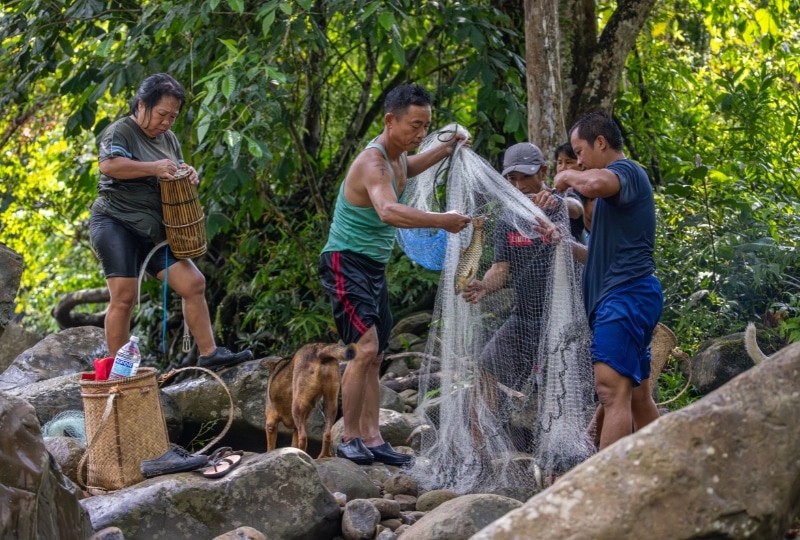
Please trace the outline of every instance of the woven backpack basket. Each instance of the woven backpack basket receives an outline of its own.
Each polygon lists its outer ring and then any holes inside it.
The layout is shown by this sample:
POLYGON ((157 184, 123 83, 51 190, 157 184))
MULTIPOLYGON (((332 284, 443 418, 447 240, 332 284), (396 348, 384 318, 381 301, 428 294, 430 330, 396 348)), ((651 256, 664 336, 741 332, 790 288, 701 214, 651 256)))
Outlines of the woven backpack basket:
POLYGON ((166 423, 160 401, 155 368, 141 367, 136 375, 128 378, 102 381, 80 380, 81 394, 83 402, 87 440, 87 448, 78 470, 79 481, 83 482, 82 472, 84 461, 88 461, 85 486, 90 493, 113 491, 144 481, 140 471, 141 461, 159 457, 170 448, 166 423))

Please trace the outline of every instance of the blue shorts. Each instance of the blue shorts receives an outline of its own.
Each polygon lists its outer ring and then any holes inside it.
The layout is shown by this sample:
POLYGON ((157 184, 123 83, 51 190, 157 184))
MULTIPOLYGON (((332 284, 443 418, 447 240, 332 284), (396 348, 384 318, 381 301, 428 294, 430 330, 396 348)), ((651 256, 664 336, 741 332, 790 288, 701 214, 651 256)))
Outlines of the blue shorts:
POLYGON ((592 329, 594 334, 591 349, 593 362, 603 362, 623 376, 632 379, 634 387, 639 386, 641 381, 649 378, 651 361, 650 346, 654 330, 661 316, 663 308, 663 295, 660 282, 652 275, 629 284, 619 287, 606 296, 596 308, 592 329))

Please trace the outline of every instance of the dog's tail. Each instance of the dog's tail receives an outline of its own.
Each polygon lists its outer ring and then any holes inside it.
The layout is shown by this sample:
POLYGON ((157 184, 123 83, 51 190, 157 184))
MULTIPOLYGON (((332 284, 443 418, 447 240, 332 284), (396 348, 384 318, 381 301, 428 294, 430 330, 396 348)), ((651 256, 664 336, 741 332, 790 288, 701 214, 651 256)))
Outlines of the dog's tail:
POLYGON ((322 349, 319 354, 322 361, 348 361, 354 359, 356 354, 356 350, 355 345, 351 344, 346 345, 336 344, 329 344, 322 349))
POLYGON ((756 326, 752 323, 748 323, 745 333, 744 344, 747 352, 756 365, 769 360, 770 357, 764 354, 758 345, 756 337, 756 326))

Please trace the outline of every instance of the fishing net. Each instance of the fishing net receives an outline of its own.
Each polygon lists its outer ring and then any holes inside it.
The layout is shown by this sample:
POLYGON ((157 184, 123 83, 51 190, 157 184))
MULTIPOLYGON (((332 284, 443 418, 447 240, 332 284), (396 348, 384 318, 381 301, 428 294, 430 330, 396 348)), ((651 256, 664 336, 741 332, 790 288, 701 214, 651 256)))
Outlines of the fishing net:
POLYGON ((61 437, 70 437, 79 439, 85 446, 86 442, 85 421, 83 412, 78 410, 67 410, 57 414, 49 421, 42 426, 42 434, 43 438, 61 437))
MULTIPOLYGON (((566 205, 558 198, 553 209, 542 210, 469 147, 458 147, 441 168, 434 167, 408 182, 403 201, 421 210, 457 210, 478 219, 459 234, 448 234, 438 292, 420 382, 418 412, 430 428, 422 433, 420 455, 411 471, 425 490, 447 488, 459 493, 497 493, 526 499, 547 483, 547 478, 564 473, 594 453, 593 437, 585 431, 594 411, 593 375, 590 358, 590 336, 580 293, 580 266, 574 262, 568 242, 549 242, 538 233, 555 227, 563 239, 570 235, 566 205), (483 281, 495 261, 495 290, 474 303, 465 300, 462 287, 473 277, 483 281), (505 279, 497 279, 497 268, 505 268, 505 279)), ((455 126, 448 126, 426 138, 419 151, 451 143, 455 126)))

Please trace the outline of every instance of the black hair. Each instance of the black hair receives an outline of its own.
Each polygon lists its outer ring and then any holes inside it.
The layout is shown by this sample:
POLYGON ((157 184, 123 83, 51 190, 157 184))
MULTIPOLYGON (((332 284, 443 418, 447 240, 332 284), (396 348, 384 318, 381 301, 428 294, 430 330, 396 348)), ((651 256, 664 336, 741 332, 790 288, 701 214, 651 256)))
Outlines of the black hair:
POLYGON ((593 147, 594 143, 598 136, 603 136, 608 143, 611 149, 620 152, 623 150, 623 144, 621 132, 612 118, 605 111, 597 111, 584 116, 575 123, 570 130, 570 138, 576 130, 580 139, 586 140, 590 147, 593 147))
POLYGON ((392 89, 387 95, 384 101, 384 107, 385 113, 391 113, 396 116, 400 116, 407 111, 410 106, 431 106, 431 96, 422 86, 410 83, 401 85, 392 89))
POLYGON ((130 114, 136 116, 139 101, 144 105, 146 111, 150 110, 165 96, 175 97, 180 103, 179 112, 186 100, 185 90, 182 85, 169 75, 164 73, 159 73, 147 77, 139 86, 136 93, 129 103, 130 107, 130 114))
POLYGON ((569 141, 567 141, 556 148, 554 154, 554 160, 558 162, 559 155, 564 154, 572 159, 578 159, 569 141))

